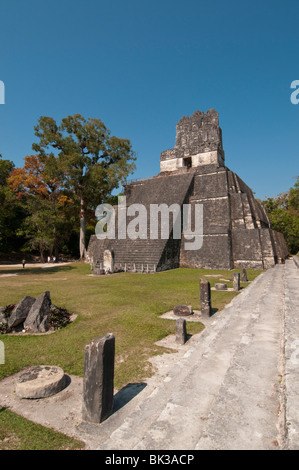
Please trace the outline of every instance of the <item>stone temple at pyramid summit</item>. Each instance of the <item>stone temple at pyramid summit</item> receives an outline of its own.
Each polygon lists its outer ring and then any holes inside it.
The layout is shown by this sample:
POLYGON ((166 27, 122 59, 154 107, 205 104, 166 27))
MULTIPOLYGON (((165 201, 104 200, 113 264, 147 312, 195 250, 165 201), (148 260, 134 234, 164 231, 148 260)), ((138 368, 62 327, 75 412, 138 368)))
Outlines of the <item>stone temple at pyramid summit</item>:
POLYGON ((273 230, 268 216, 264 209, 254 197, 252 191, 240 177, 226 166, 218 114, 213 108, 205 112, 195 111, 191 117, 182 117, 176 127, 176 138, 174 148, 162 152, 160 158, 160 174, 151 178, 125 184, 123 203, 115 208, 114 224, 115 228, 114 236, 108 237, 108 233, 101 238, 96 234, 91 236, 87 253, 87 259, 94 267, 94 274, 119 271, 147 272, 149 273, 182 267, 195 268, 228 269, 239 268, 266 269, 278 263, 283 263, 288 254, 288 250, 283 235, 273 230), (141 219, 136 218, 136 210, 141 204, 143 209, 143 231, 138 234, 141 219), (166 220, 169 230, 167 236, 162 230, 165 222, 159 210, 168 209, 166 220), (158 212, 158 231, 152 228, 154 210, 158 212), (192 233, 196 235, 201 243, 190 243, 192 233), (135 236, 128 236, 130 224, 135 227, 135 236), (198 217, 200 231, 196 227, 196 213, 198 217), (187 214, 184 219, 184 208, 187 214))

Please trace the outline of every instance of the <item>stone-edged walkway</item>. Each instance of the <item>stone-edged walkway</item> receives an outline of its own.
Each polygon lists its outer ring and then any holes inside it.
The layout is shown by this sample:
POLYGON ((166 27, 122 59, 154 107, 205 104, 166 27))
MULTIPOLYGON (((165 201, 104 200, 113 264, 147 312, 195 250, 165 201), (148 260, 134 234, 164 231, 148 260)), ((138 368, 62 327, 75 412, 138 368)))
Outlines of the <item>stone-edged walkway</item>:
POLYGON ((115 429, 115 415, 101 425, 103 434, 110 437, 100 442, 99 449, 199 450, 234 449, 251 449, 262 450, 299 448, 298 410, 299 400, 299 364, 294 364, 294 342, 299 336, 299 271, 291 260, 284 265, 278 265, 260 276, 252 283, 223 310, 207 321, 206 328, 192 347, 186 348, 186 352, 167 374, 162 383, 142 400, 142 393, 136 397, 135 409, 126 415, 115 429))
POLYGON ((138 449, 157 450, 248 449, 299 449, 299 270, 291 259, 284 265, 277 265, 258 277, 220 312, 204 320, 206 327, 202 333, 194 336, 184 346, 178 346, 178 352, 161 358, 153 359, 159 365, 158 374, 142 384, 134 384, 119 392, 115 397, 115 412, 99 426, 80 424, 82 404, 82 379, 71 377, 71 383, 66 389, 56 395, 40 400, 20 400, 12 394, 12 377, 0 381, 0 404, 28 418, 83 440, 89 449, 129 450, 138 449))

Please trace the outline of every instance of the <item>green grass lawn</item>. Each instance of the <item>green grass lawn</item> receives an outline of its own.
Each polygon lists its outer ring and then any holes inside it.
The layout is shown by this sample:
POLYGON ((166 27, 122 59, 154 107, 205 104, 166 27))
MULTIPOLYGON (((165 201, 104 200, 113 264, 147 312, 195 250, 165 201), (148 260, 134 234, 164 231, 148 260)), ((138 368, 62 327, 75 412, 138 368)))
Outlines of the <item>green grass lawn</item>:
POLYGON ((0 406, 0 450, 78 450, 84 448, 84 443, 80 442, 61 433, 59 433, 23 418, 5 408, 0 406))
MULTIPOLYGON (((90 276, 90 266, 84 263, 77 262, 66 266, 45 269, 39 268, 0 268, 0 274, 19 274, 16 276, 0 277, 0 306, 16 303, 26 295, 37 297, 46 290, 50 291, 52 303, 78 315, 76 321, 53 334, 36 336, 0 335, 5 347, 5 364, 0 365, 0 379, 12 374, 26 366, 46 364, 60 366, 68 374, 83 376, 84 348, 88 342, 109 332, 113 333, 116 339, 115 386, 117 390, 129 383, 139 382, 151 375, 152 371, 148 359, 153 356, 165 352, 164 348, 159 347, 154 343, 175 331, 175 321, 158 318, 161 314, 171 310, 177 304, 191 304, 194 310, 199 310, 200 303, 199 294, 199 280, 206 275, 219 274, 226 279, 232 278, 233 271, 223 271, 187 269, 177 269, 154 274, 121 273, 107 276, 90 276)), ((212 291, 212 308, 220 310, 238 294, 234 292, 212 291)), ((187 329, 189 334, 199 333, 204 327, 201 323, 188 322, 187 329)), ((253 280, 261 271, 247 270, 248 279, 253 280)), ((219 277, 206 277, 213 286, 217 282, 221 282, 219 277)), ((232 282, 228 282, 228 287, 232 287, 232 282)), ((240 283, 242 287, 248 285, 240 283)))

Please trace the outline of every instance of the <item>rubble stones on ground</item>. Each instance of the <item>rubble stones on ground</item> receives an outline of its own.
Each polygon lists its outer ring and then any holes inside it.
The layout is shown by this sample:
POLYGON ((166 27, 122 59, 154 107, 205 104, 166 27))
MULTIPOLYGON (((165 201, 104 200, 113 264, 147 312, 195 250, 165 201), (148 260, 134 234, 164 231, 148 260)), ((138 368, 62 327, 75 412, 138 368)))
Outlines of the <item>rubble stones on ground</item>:
POLYGON ((35 302, 32 306, 26 319, 24 323, 24 330, 32 332, 45 332, 49 330, 49 318, 51 311, 50 309, 51 305, 50 291, 46 291, 37 298, 35 302))
POLYGON ((46 291, 36 299, 34 297, 26 296, 21 299, 16 306, 12 304, 0 307, 0 318, 1 332, 2 334, 23 332, 34 333, 45 333, 51 330, 59 329, 67 325, 71 321, 71 314, 65 309, 57 306, 51 303, 50 292, 46 291))
POLYGON ((0 307, 0 324, 3 323, 5 323, 6 325, 7 321, 7 320, 3 313, 4 309, 4 307, 0 307))
POLYGON ((10 329, 14 328, 19 325, 25 321, 33 304, 34 304, 36 300, 34 297, 28 296, 24 296, 18 303, 12 312, 8 320, 7 325, 8 323, 8 328, 10 329))

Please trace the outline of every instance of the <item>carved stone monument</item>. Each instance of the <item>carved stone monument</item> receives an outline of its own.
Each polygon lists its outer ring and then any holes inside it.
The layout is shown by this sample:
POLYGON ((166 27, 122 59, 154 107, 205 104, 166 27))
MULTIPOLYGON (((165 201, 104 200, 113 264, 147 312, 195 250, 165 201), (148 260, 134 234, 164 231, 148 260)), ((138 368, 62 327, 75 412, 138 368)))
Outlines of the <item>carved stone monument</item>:
POLYGON ((107 248, 104 252, 103 257, 103 266, 105 273, 113 273, 114 271, 114 259, 113 252, 108 249, 107 248))
POLYGON ((241 273, 241 282, 248 282, 247 273, 245 268, 242 268, 241 273))
POLYGON ((176 320, 176 342, 182 345, 186 343, 187 339, 186 322, 187 321, 183 318, 180 318, 176 320))
POLYGON ((201 315, 204 316, 211 316, 212 314, 211 299, 211 294, 210 283, 206 280, 204 279, 200 279, 200 297, 201 315))
POLYGON ((235 291, 239 291, 240 289, 240 273, 236 272, 234 273, 233 274, 233 290, 235 291))
POLYGON ((110 416, 113 410, 114 369, 115 347, 115 337, 111 332, 102 337, 91 341, 85 348, 84 364, 83 393, 82 419, 87 422, 99 424, 110 416))

